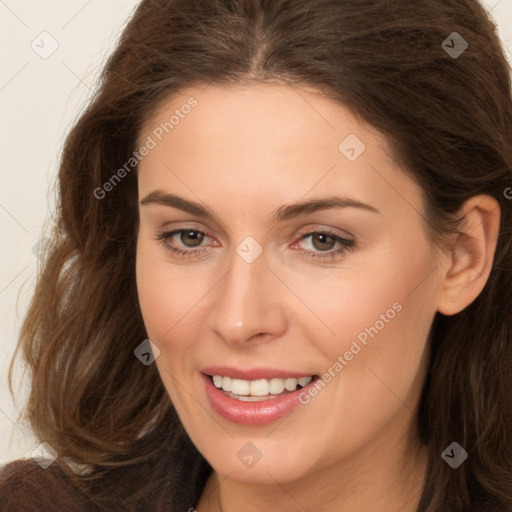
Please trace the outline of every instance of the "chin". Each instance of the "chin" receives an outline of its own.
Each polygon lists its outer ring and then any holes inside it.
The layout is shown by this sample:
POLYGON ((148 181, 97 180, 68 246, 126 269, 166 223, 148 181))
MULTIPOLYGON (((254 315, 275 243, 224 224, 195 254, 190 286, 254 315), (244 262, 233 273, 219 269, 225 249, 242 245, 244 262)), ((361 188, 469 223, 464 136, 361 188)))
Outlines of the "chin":
POLYGON ((244 438, 235 438, 220 442, 213 447, 206 447, 203 454, 215 471, 222 477, 227 477, 242 482, 275 485, 276 481, 282 483, 295 481, 305 477, 311 468, 305 465, 303 450, 298 449, 290 443, 290 446, 283 446, 282 441, 272 441, 268 439, 246 437, 244 438))

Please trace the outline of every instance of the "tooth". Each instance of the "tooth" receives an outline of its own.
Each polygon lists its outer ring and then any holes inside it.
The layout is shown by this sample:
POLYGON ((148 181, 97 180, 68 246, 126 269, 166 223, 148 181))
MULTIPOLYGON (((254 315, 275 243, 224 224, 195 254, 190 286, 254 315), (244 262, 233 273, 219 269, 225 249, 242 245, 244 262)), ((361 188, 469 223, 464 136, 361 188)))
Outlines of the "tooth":
POLYGON ((270 394, 279 394, 283 392, 285 388, 285 383, 284 379, 278 378, 272 378, 269 383, 269 390, 270 394))
POLYGON ((231 385, 232 387, 232 379, 229 377, 224 376, 222 380, 222 389, 223 389, 228 392, 232 390, 231 385))
POLYGON ((298 380, 295 378, 289 378, 284 381, 285 388, 289 391, 295 391, 296 389, 298 380))
POLYGON ((225 376, 215 375, 212 378, 214 385, 218 388, 222 388, 225 392, 230 392, 234 395, 243 396, 251 396, 256 398, 263 397, 273 398, 282 393, 285 389, 289 391, 295 391, 298 385, 304 387, 312 381, 312 377, 289 378, 285 379, 278 378, 266 379, 260 379, 252 381, 241 379, 234 379, 225 376))
POLYGON ((250 382, 246 380, 236 379, 231 379, 231 390, 233 394, 240 395, 249 395, 250 393, 250 382))
POLYGON ((265 396, 269 394, 269 384, 268 380, 264 379, 258 379, 260 380, 251 381, 250 384, 250 395, 259 397, 260 396, 265 396))
POLYGON ((312 377, 302 377, 298 379, 298 384, 303 387, 310 383, 312 381, 312 377))

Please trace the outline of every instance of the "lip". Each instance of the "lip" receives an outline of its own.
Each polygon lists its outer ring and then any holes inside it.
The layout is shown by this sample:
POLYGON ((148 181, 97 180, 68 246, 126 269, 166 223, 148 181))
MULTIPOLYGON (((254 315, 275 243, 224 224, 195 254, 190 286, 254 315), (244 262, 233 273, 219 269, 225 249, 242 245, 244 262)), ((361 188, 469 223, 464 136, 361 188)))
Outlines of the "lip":
MULTIPOLYGON (((234 423, 253 426, 268 424, 283 418, 290 414, 300 404, 299 395, 304 392, 319 379, 315 376, 309 384, 302 388, 279 397, 255 402, 246 402, 231 398, 227 396, 213 384, 210 374, 201 373, 200 377, 203 381, 207 397, 213 409, 223 418, 234 423)), ((245 371, 230 369, 233 371, 216 373, 212 375, 234 376, 231 378, 242 378, 246 380, 258 380, 254 375, 260 375, 259 370, 245 371), (250 374, 252 378, 246 378, 250 374), (238 377, 243 374, 245 377, 238 377)), ((266 374, 267 378, 280 378, 310 376, 306 374, 288 374, 284 372, 266 374)))

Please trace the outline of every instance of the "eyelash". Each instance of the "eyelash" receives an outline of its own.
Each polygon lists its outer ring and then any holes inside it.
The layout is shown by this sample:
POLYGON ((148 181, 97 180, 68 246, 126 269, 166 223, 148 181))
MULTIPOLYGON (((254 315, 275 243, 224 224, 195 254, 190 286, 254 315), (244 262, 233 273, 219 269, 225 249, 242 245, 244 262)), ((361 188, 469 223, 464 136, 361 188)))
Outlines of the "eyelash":
MULTIPOLYGON (((316 234, 322 234, 327 235, 332 238, 342 246, 339 249, 326 251, 313 251, 302 249, 299 251, 308 259, 313 259, 331 261, 335 259, 338 255, 342 255, 346 252, 355 250, 356 246, 355 241, 343 238, 328 231, 314 231, 302 235, 299 241, 316 234)), ((168 240, 177 234, 188 232, 192 232, 207 236, 207 234, 201 231, 193 229, 185 229, 176 230, 169 232, 159 232, 156 239, 161 242, 165 249, 169 250, 173 254, 182 258, 189 257, 197 257, 207 250, 204 246, 197 249, 180 249, 169 244, 168 240)))

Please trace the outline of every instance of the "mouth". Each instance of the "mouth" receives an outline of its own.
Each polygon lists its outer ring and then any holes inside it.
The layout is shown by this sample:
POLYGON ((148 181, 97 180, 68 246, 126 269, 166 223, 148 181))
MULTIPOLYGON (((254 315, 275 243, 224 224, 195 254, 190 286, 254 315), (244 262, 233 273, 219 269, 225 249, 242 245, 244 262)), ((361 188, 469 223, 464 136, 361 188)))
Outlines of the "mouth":
POLYGON ((213 410, 223 418, 231 422, 246 425, 261 425, 276 421, 290 414, 301 403, 301 395, 308 392, 308 388, 314 385, 320 379, 319 375, 310 375, 299 373, 269 370, 259 370, 243 371, 231 368, 219 368, 205 369, 201 372, 200 376, 203 381, 207 398, 213 410))
POLYGON ((215 387, 221 391, 227 396, 233 399, 250 402, 263 401, 271 399, 275 399, 297 391, 308 385, 317 376, 277 378, 250 380, 238 379, 220 375, 214 375, 210 377, 215 387))

